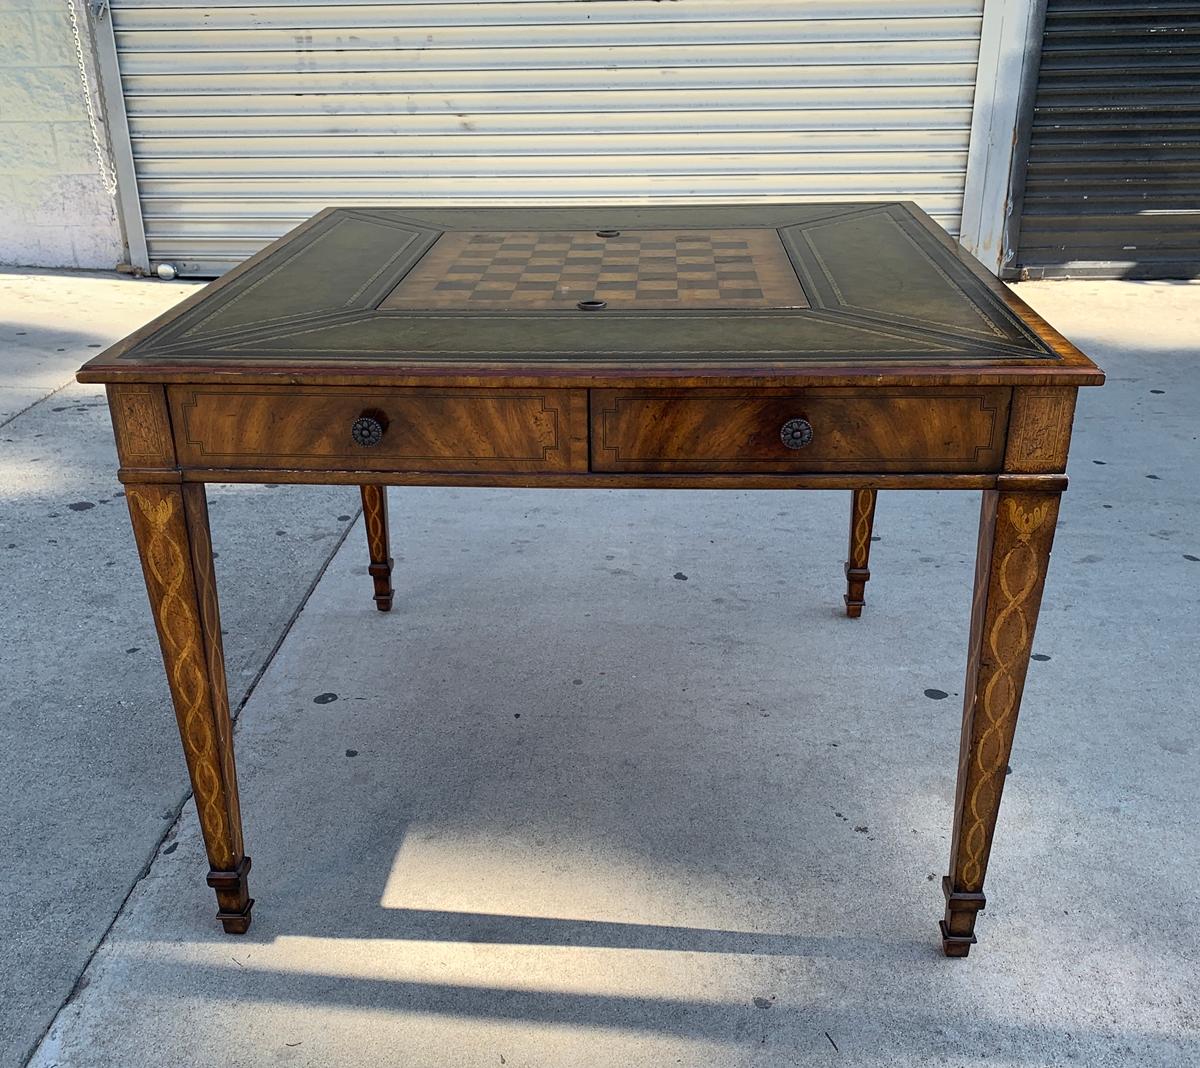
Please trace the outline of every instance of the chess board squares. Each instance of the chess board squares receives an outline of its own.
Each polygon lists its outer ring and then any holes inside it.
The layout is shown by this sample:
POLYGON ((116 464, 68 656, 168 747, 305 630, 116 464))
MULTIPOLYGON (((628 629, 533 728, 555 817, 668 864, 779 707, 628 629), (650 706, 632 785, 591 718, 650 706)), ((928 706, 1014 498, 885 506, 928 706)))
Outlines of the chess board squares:
POLYGON ((580 300, 604 300, 613 309, 808 307, 803 292, 776 232, 768 229, 711 231, 630 231, 606 238, 587 232, 446 233, 379 306, 383 309, 525 310, 534 309, 574 309, 580 300))

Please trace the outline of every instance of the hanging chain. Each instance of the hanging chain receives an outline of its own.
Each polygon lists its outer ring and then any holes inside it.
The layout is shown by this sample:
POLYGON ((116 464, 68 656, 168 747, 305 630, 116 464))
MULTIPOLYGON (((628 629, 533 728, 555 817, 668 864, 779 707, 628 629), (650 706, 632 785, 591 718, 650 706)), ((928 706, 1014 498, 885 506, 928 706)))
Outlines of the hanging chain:
POLYGON ((115 172, 109 161, 103 144, 97 117, 93 104, 93 98, 85 60, 75 0, 67 0, 77 62, 79 77, 86 109, 91 139, 98 165, 101 180, 109 196, 115 198, 117 194, 117 182, 115 172))

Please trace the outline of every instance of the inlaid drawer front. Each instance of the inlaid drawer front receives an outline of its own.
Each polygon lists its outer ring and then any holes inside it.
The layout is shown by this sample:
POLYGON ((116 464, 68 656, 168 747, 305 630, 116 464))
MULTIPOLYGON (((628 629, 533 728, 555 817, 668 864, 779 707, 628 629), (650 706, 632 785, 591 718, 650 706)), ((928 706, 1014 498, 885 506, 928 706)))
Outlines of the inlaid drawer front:
POLYGON ((168 390, 178 458, 183 466, 200 468, 431 471, 587 471, 587 411, 585 390, 492 390, 304 388, 174 386, 168 390))
POLYGON ((592 394, 592 470, 612 472, 928 472, 961 473, 999 470, 1003 458, 1010 392, 1006 386, 934 389, 822 389, 746 392, 719 390, 595 390, 592 394))

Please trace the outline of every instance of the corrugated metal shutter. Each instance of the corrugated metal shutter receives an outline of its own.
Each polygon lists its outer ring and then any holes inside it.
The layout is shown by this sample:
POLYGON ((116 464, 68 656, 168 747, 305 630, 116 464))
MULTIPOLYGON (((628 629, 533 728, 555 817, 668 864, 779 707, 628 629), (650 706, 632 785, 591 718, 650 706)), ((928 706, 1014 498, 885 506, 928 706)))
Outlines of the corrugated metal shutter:
POLYGON ((463 2, 332 3, 151 0, 112 0, 112 14, 150 259, 174 262, 183 274, 217 274, 325 205, 355 203, 606 202, 910 198, 955 234, 961 209, 982 0, 470 0, 463 2))
POLYGON ((1188 277, 1200 273, 1200 4, 1172 2, 1123 3, 1100 0, 1049 0, 1020 224, 1017 265, 1031 276, 1188 277))

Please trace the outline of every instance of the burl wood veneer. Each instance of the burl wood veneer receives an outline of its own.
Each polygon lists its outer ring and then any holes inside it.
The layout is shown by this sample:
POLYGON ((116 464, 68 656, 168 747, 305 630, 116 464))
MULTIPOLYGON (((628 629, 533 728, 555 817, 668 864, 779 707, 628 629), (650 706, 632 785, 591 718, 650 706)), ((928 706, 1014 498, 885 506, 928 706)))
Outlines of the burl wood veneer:
POLYGON ((935 390, 842 388, 795 391, 638 391, 592 390, 593 469, 601 471, 658 472, 690 471, 715 472, 997 472, 1003 459, 1010 390, 1004 387, 935 390), (788 448, 780 429, 792 420, 803 420, 813 427, 812 441, 799 448, 788 448))
POLYGON ((948 956, 967 955, 975 929, 1057 516, 1078 388, 1104 381, 1094 364, 974 262, 912 204, 843 204, 505 209, 329 208, 83 367, 79 380, 106 384, 128 500, 224 929, 244 933, 251 914, 204 483, 230 480, 360 485, 375 605, 386 611, 394 599, 385 486, 389 485, 851 489, 846 612, 861 614, 878 490, 937 488, 983 491, 942 946, 948 956))
POLYGON ((409 470, 414 471, 587 471, 587 396, 585 390, 505 390, 294 388, 171 386, 168 391, 180 462, 188 467, 224 467, 409 470), (364 413, 382 422, 383 434, 375 445, 363 448, 346 430, 364 413))

